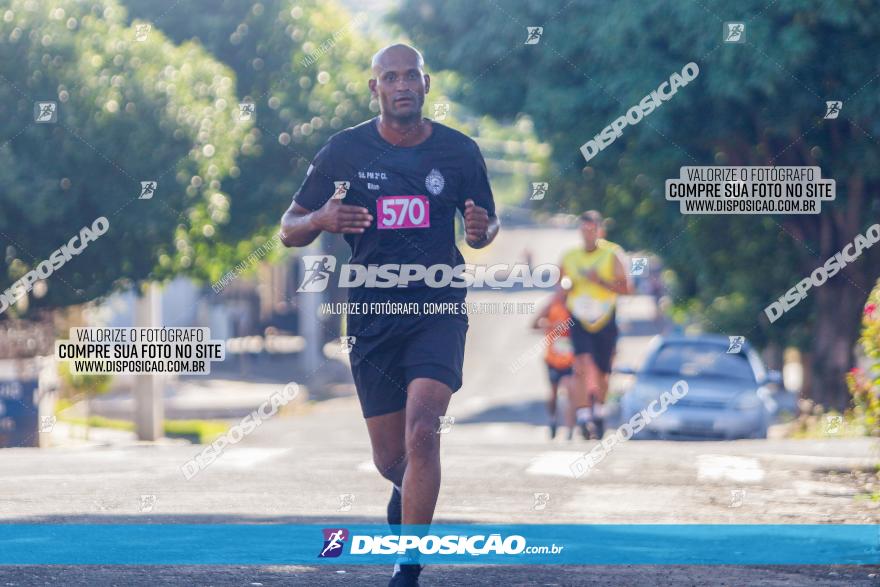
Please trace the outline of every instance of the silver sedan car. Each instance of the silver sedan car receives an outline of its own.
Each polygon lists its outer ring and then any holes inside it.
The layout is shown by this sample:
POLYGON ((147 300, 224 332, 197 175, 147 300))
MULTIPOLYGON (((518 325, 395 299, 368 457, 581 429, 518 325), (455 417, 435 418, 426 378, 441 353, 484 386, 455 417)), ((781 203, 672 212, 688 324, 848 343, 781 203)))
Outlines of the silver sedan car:
POLYGON ((684 336, 684 335, 656 337, 640 371, 622 370, 616 372, 635 375, 635 383, 621 398, 620 415, 623 422, 628 422, 642 410, 646 426, 634 437, 643 439, 658 438, 715 438, 724 439, 747 438, 766 438, 769 425, 773 422, 780 408, 777 389, 786 395, 792 395, 782 389, 782 379, 779 372, 767 370, 757 352, 745 341, 735 344, 727 337, 716 335, 684 336), (678 380, 684 380, 688 386, 686 394, 659 413, 658 406, 661 393, 670 391, 678 380))

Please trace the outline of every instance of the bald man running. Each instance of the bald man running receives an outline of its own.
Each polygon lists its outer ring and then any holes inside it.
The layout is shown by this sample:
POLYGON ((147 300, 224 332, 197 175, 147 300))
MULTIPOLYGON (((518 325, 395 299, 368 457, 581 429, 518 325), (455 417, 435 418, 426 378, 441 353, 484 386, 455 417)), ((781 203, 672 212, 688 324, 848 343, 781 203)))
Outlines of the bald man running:
MULTIPOLYGON (((352 249, 351 265, 406 264, 456 266, 464 262, 455 242, 454 225, 456 209, 463 214, 467 245, 479 249, 491 243, 500 229, 484 160, 476 143, 462 133, 421 116, 425 99, 431 85, 420 52, 406 45, 398 44, 381 49, 373 58, 369 87, 380 108, 380 116, 335 134, 317 154, 303 184, 282 219, 281 232, 285 246, 307 246, 323 231, 342 234, 352 249), (333 198, 337 182, 350 182, 341 199, 333 198)), ((355 338, 351 353, 351 368, 371 442, 376 468, 394 485, 388 507, 388 524, 431 524, 441 481, 438 428, 453 393, 461 387, 467 317, 462 311, 436 315, 348 315, 347 333, 355 338)), ((350 302, 444 303, 451 302, 461 309, 465 288, 432 287, 420 280, 400 288, 352 288, 348 293, 350 302)), ((417 585, 421 567, 417 564, 396 565, 390 586, 417 585)))

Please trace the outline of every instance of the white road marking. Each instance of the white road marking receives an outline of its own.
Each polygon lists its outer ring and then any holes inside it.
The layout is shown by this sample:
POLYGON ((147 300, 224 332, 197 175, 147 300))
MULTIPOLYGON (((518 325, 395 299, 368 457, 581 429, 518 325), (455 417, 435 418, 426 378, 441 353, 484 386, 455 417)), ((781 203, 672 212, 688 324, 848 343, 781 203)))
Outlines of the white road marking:
POLYGON ((279 457, 286 453, 290 452, 290 449, 233 447, 221 453, 213 464, 219 468, 225 468, 242 470, 243 469, 249 469, 259 464, 279 457))
POLYGON ((698 481, 731 481, 741 483, 757 483, 763 480, 765 476, 765 472, 757 459, 745 457, 707 454, 708 455, 698 455, 697 460, 698 471, 697 476, 698 481))
POLYGON ((368 461, 364 461, 360 463, 356 467, 357 472, 373 473, 377 473, 378 471, 373 461, 369 459, 368 461))
POLYGON ((548 476, 560 476, 573 478, 573 474, 571 468, 571 464, 583 456, 584 452, 568 451, 551 451, 542 453, 533 459, 526 470, 526 474, 548 476))

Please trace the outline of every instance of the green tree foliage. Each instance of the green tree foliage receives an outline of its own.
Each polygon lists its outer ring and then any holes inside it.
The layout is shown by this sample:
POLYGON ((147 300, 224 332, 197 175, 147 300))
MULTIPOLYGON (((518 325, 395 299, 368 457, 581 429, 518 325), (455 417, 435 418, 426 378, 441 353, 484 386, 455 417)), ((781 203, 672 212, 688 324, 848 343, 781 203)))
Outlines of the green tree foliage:
POLYGON ((278 230, 279 219, 300 184, 315 153, 333 133, 369 118, 378 109, 371 103, 367 83, 372 52, 377 48, 364 41, 360 31, 363 19, 350 14, 333 2, 319 1, 267 0, 253 3, 234 0, 192 0, 182 4, 174 0, 151 1, 125 0, 133 22, 150 22, 177 42, 194 41, 202 44, 205 49, 236 72, 240 101, 255 103, 256 120, 249 132, 234 177, 223 184, 230 195, 230 222, 219 228, 215 241, 196 252, 205 262, 205 276, 214 281, 278 230))
POLYGON ((105 294, 121 284, 195 269, 198 251, 230 218, 230 198, 220 182, 235 170, 235 160, 246 140, 247 125, 238 121, 233 72, 195 43, 173 44, 156 29, 137 41, 135 28, 125 23, 124 9, 112 0, 38 2, 34 0, 13 0, 0 9, 0 151, 0 233, 5 251, 2 283, 5 288, 102 215, 110 220, 110 230, 55 272, 36 292, 45 294, 30 299, 30 310, 85 302, 105 294), (48 100, 58 102, 58 121, 53 124, 34 123, 34 102, 48 100), (142 181, 159 182, 153 199, 139 199, 142 181))
POLYGON ((432 63, 457 71, 464 81, 459 101, 487 114, 506 118, 522 111, 533 117, 539 137, 553 144, 557 178, 552 180, 555 196, 543 204, 572 212, 595 206, 617 219, 614 236, 630 247, 649 248, 659 253, 676 273, 680 285, 675 302, 697 313, 708 329, 747 336, 757 343, 778 342, 807 348, 809 394, 821 402, 841 408, 848 398, 843 376, 851 364, 862 304, 880 269, 880 247, 875 247, 772 325, 763 314, 763 309, 880 217, 877 195, 880 184, 880 103, 876 100, 880 15, 871 2, 829 3, 813 0, 770 3, 763 0, 683 2, 583 1, 561 5, 540 2, 478 3, 461 0, 406 0, 394 19, 416 40, 432 63), (837 201, 824 204, 821 216, 681 216, 677 204, 663 200, 664 179, 677 177, 681 165, 815 165, 837 182, 837 201), (691 60, 700 66, 700 76, 586 164, 579 147, 691 60), (725 21, 746 22, 745 43, 722 42, 725 21), (837 120, 823 120, 826 100, 843 100, 843 111, 837 120), (544 26, 541 42, 525 46, 526 26, 544 26))

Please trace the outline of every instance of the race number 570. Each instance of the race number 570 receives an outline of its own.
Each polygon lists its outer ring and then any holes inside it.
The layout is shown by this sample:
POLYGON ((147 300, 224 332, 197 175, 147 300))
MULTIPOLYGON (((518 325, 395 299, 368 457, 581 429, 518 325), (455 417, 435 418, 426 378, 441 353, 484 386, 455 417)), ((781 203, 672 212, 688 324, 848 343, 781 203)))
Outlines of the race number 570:
POLYGON ((377 229, 397 229, 426 228, 430 226, 430 216, 429 201, 427 197, 422 195, 406 195, 402 196, 382 196, 377 199, 378 222, 377 229))

